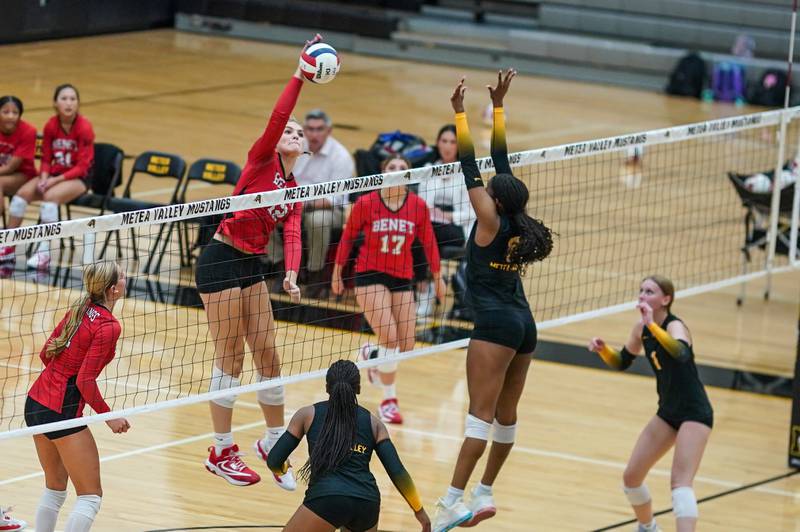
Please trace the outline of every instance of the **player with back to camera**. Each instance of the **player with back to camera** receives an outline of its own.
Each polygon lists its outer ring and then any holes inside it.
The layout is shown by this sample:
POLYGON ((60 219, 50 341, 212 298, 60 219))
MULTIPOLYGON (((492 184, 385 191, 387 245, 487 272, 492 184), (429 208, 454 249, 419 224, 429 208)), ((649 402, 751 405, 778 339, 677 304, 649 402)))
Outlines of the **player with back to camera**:
POLYGON ((496 175, 484 186, 476 161, 463 104, 466 88, 462 78, 451 98, 457 130, 458 151, 466 187, 477 218, 469 236, 467 246, 467 297, 476 318, 468 348, 466 366, 469 401, 469 409, 465 423, 465 435, 447 494, 438 501, 433 524, 434 532, 446 531, 460 525, 471 526, 496 514, 492 486, 514 443, 517 426, 517 409, 537 339, 536 325, 524 292, 520 276, 528 264, 542 260, 550 254, 553 244, 550 228, 525 213, 529 195, 526 185, 513 175, 507 156, 503 101, 516 72, 512 69, 498 75, 497 86, 487 86, 493 106, 493 127, 491 149, 496 175), (462 500, 467 483, 486 446, 492 431, 492 443, 482 480, 472 491, 470 500, 465 504, 462 500))
POLYGON ((299 409, 293 416, 288 428, 269 455, 268 465, 277 475, 285 471, 285 460, 306 436, 309 448, 309 460, 300 471, 300 476, 309 483, 303 502, 283 529, 288 532, 328 532, 338 528, 350 532, 377 531, 381 498, 375 479, 368 467, 373 453, 377 454, 391 480, 412 509, 424 532, 431 531, 431 523, 424 509, 412 479, 404 467, 390 438, 386 426, 366 409, 358 405, 357 396, 360 392, 360 372, 352 361, 340 360, 331 365, 326 374, 326 390, 330 399, 299 409))
MULTIPOLYGON (((280 376, 280 360, 276 345, 276 329, 262 261, 270 236, 278 223, 283 222, 286 271, 282 286, 296 304, 300 299, 300 290, 296 283, 301 257, 301 235, 302 203, 293 203, 234 212, 222 221, 211 243, 203 248, 198 261, 195 278, 206 313, 210 333, 214 341, 215 356, 209 391, 225 390, 239 386, 244 359, 244 343, 249 344, 259 383, 280 376)), ((272 191, 297 186, 292 171, 297 158, 303 153, 303 127, 291 115, 304 82, 299 65, 276 103, 264 132, 251 147, 240 179, 233 195, 272 191)), ((243 462, 231 430, 236 394, 209 401, 215 437, 204 466, 211 472, 238 486, 252 485, 260 481, 260 476, 243 462)), ((256 392, 266 424, 266 436, 253 443, 257 456, 266 461, 271 448, 284 432, 284 387, 279 386, 256 392)), ((277 485, 289 491, 297 488, 292 469, 288 467, 282 475, 272 475, 277 485)), ((303 50, 320 41, 322 36, 316 35, 311 41, 307 41, 303 50)))
POLYGON ((671 313, 675 292, 673 283, 663 276, 650 275, 641 282, 637 307, 641 315, 620 352, 608 346, 599 336, 591 339, 588 349, 599 354, 606 364, 618 370, 626 370, 642 349, 656 376, 659 406, 656 414, 642 430, 623 474, 623 489, 637 517, 639 532, 651 532, 659 530, 654 517, 650 493, 644 481, 650 469, 670 448, 675 447, 671 475, 672 503, 678 532, 695 531, 698 514, 697 501, 692 485, 713 426, 713 411, 695 365, 691 334, 681 319, 671 313))

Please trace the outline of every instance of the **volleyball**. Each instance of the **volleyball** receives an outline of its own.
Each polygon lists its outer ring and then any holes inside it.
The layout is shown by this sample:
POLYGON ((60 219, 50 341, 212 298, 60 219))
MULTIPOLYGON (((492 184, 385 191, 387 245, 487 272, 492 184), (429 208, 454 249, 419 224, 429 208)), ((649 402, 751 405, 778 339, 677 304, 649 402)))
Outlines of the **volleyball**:
POLYGON ((300 58, 300 69, 305 79, 318 84, 324 84, 328 83, 334 79, 340 67, 340 59, 335 49, 330 45, 323 43, 318 43, 311 46, 304 51, 300 58))

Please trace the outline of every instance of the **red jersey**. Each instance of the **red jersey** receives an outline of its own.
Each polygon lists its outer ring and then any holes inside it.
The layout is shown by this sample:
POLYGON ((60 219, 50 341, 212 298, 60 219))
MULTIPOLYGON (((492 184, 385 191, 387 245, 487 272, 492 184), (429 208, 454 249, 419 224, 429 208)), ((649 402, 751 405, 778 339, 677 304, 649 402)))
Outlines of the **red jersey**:
POLYGON ((0 132, 0 165, 6 165, 12 157, 18 157, 22 159, 21 165, 16 170, 29 178, 35 177, 37 175, 34 162, 36 137, 36 130, 34 126, 20 119, 15 130, 10 136, 0 132))
MULTIPOLYGON (((302 84, 300 79, 292 77, 279 98, 271 115, 265 131, 248 152, 248 158, 240 179, 232 194, 236 195, 270 191, 298 186, 293 175, 286 176, 280 156, 276 151, 276 147, 284 131, 296 103, 302 84)), ((298 271, 301 257, 301 227, 302 203, 282 204, 267 207, 234 212, 220 223, 218 231, 230 238, 236 248, 252 254, 264 254, 269 240, 269 236, 279 222, 284 222, 284 253, 287 271, 298 271)))
POLYGON ((45 125, 43 133, 41 172, 53 176, 62 176, 66 179, 75 179, 87 177, 92 167, 94 155, 94 134, 92 126, 88 119, 79 114, 75 119, 69 132, 65 132, 60 123, 58 116, 52 117, 45 125))
POLYGON ((70 342, 64 350, 53 358, 47 358, 46 349, 51 340, 59 336, 66 323, 69 313, 61 320, 40 352, 40 358, 45 366, 42 372, 32 386, 28 394, 32 399, 52 410, 61 413, 68 380, 76 376, 76 385, 82 397, 76 415, 81 418, 84 404, 88 404, 98 414, 110 411, 99 390, 96 380, 102 370, 114 357, 116 344, 121 332, 121 325, 108 309, 99 305, 90 305, 70 342))
POLYGON ((440 271, 440 258, 437 244, 430 219, 429 210, 424 200, 409 190, 403 205, 396 211, 390 210, 383 201, 378 190, 358 197, 344 229, 336 254, 336 263, 342 266, 347 262, 355 239, 363 230, 364 240, 357 258, 355 271, 359 273, 369 271, 379 271, 397 278, 408 279, 413 278, 413 260, 411 248, 415 238, 418 238, 423 246, 431 271, 435 273, 440 271))

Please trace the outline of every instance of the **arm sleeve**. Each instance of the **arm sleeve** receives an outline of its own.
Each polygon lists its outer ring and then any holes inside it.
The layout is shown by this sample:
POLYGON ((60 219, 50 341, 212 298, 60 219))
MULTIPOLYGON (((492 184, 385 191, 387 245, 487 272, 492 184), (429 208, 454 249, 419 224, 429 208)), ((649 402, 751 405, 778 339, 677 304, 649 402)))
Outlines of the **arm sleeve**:
POLYGON ((34 128, 30 128, 29 132, 22 137, 19 143, 16 147, 13 155, 22 159, 34 159, 35 155, 36 135, 36 131, 34 128))
POLYGON ((284 251, 286 270, 291 271, 299 272, 302 250, 301 234, 302 212, 302 203, 296 203, 290 214, 284 222, 284 251))
POLYGON ((270 157, 273 153, 295 106, 302 86, 302 81, 293 76, 285 87, 278 100, 272 112, 265 130, 261 137, 253 144, 248 154, 248 160, 258 160, 270 157))
POLYGON ((376 452, 388 475, 399 492, 404 498, 415 513, 422 508, 422 502, 411 477, 404 467, 398 455, 395 447, 389 438, 379 442, 376 446, 376 452))
POLYGON ((53 359, 47 357, 46 352, 47 352, 47 348, 52 340, 60 335, 68 319, 69 313, 67 313, 57 325, 41 349, 39 357, 45 367, 51 363, 53 359))
POLYGON ((602 359, 609 367, 622 371, 626 370, 632 363, 635 357, 624 347, 619 352, 605 344, 603 349, 599 353, 599 355, 602 359))
POLYGON ((268 453, 267 464, 268 468, 274 473, 280 475, 285 474, 288 469, 288 459, 291 453, 296 449, 301 440, 286 430, 268 453))
POLYGON ((495 168, 496 173, 512 173, 511 167, 509 163, 506 139, 504 109, 501 107, 493 109, 493 127, 491 141, 491 155, 495 168))
POLYGON ((457 142, 459 159, 461 164, 461 169, 463 173, 466 187, 468 189, 484 185, 475 158, 474 147, 469 130, 466 113, 456 113, 455 119, 457 134, 457 142))
POLYGON ((436 238, 430 218, 430 213, 426 204, 421 199, 418 203, 417 223, 418 225, 418 237, 424 249, 431 272, 437 274, 440 270, 440 257, 436 238))
POLYGON ((94 133, 88 122, 84 122, 85 126, 80 135, 78 141, 78 150, 75 165, 64 173, 63 176, 66 179, 75 179, 82 178, 87 176, 93 163, 94 153, 94 133))
POLYGON ((655 322, 651 322, 647 327, 662 347, 675 359, 681 363, 685 362, 691 359, 692 353, 691 347, 684 341, 675 339, 655 322))
POLYGON ((96 382, 97 378, 109 359, 113 354, 121 329, 118 323, 109 323, 101 327, 94 336, 84 358, 76 379, 76 385, 86 403, 98 414, 109 412, 110 408, 103 398, 96 382))
POLYGON ((40 166, 40 174, 45 173, 49 175, 52 157, 52 146, 53 134, 52 130, 47 124, 43 130, 42 147, 42 156, 40 166))
POLYGON ((338 246, 335 260, 336 264, 342 266, 346 265, 350 255, 354 241, 357 237, 364 223, 363 218, 364 202, 361 198, 367 197, 363 195, 355 204, 348 219, 345 224, 343 232, 338 246))

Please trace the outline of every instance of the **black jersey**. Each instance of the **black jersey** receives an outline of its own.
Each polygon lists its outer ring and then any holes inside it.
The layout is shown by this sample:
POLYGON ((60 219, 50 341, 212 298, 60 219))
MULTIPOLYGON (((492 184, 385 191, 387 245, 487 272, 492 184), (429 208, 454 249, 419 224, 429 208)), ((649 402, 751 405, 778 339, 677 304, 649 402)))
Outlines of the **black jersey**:
MULTIPOLYGON (((372 426, 370 412, 359 405, 357 416, 356 438, 352 450, 351 456, 336 469, 309 483, 305 496, 308 500, 320 497, 335 495, 342 495, 379 502, 380 494, 376 481, 369 468, 369 464, 376 444, 372 426)), ((306 435, 310 455, 316 444, 324 423, 328 408, 328 401, 314 404, 314 417, 306 435)))
POLYGON ((507 262, 508 251, 516 244, 518 237, 507 216, 500 215, 500 226, 494 239, 488 246, 482 247, 475 242, 477 224, 474 225, 467 242, 466 258, 467 262, 467 300, 475 311, 503 309, 520 309, 529 310, 529 305, 525 296, 519 272, 521 266, 507 262))
MULTIPOLYGON (((684 417, 688 415, 703 416, 708 417, 712 412, 712 408, 702 383, 699 378, 693 355, 687 362, 679 362, 669 354, 665 348, 659 343, 647 327, 643 327, 641 339, 645 350, 645 355, 656 376, 659 401, 659 411, 669 416, 684 417)), ((665 331, 671 321, 682 321, 673 314, 668 314, 661 326, 665 331)))

